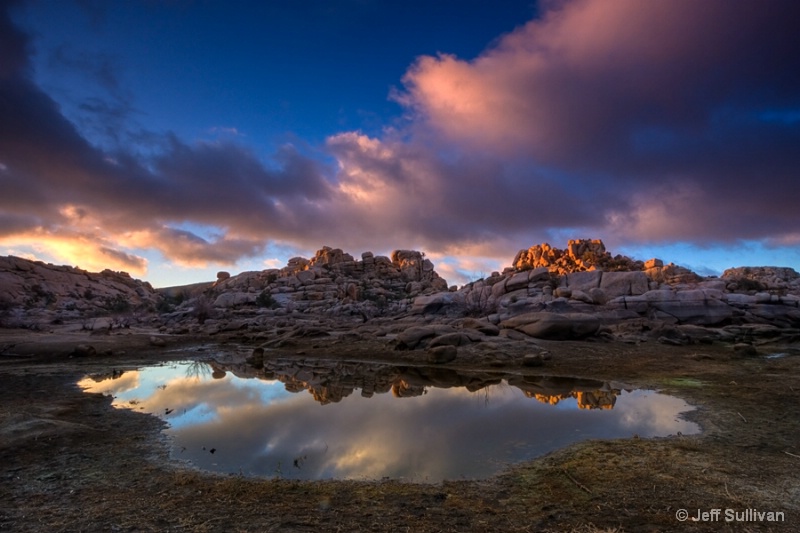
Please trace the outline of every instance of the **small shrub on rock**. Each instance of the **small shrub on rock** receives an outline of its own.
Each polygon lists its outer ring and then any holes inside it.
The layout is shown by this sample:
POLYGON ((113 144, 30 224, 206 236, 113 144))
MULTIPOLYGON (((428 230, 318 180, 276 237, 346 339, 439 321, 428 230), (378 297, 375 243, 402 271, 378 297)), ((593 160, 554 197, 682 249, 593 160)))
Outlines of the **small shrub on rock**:
POLYGON ((279 306, 268 289, 264 289, 256 298, 255 302, 258 307, 265 308, 274 308, 279 306))
POLYGON ((197 319, 200 324, 203 324, 213 313, 213 305, 209 298, 203 295, 196 298, 194 304, 192 313, 197 319))

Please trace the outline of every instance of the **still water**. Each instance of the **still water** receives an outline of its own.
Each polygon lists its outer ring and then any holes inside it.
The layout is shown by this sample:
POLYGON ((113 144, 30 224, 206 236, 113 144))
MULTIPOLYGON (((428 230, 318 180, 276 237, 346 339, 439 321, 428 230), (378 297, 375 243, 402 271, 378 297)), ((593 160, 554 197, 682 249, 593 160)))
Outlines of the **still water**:
POLYGON ((435 367, 407 367, 358 362, 281 360, 268 362, 265 370, 200 361, 171 362, 127 372, 88 377, 79 383, 87 391, 113 395, 115 407, 135 409, 158 416, 167 421, 173 456, 203 469, 236 474, 301 479, 403 479, 421 482, 488 477, 510 464, 527 460, 584 439, 698 433, 699 427, 679 415, 692 409, 684 400, 648 390, 626 390, 616 384, 594 380, 487 372, 465 372, 435 367))

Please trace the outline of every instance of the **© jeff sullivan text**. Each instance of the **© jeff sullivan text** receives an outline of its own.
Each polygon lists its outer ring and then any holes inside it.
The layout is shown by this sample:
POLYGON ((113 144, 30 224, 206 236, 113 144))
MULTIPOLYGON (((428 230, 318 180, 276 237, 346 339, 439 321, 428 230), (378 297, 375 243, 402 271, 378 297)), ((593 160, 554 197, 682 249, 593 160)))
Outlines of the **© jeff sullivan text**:
POLYGON ((704 511, 700 509, 694 510, 691 512, 685 509, 680 509, 676 511, 676 516, 677 520, 683 522, 688 520, 696 522, 785 522, 785 513, 782 511, 764 511, 749 508, 742 510, 717 508, 704 511))

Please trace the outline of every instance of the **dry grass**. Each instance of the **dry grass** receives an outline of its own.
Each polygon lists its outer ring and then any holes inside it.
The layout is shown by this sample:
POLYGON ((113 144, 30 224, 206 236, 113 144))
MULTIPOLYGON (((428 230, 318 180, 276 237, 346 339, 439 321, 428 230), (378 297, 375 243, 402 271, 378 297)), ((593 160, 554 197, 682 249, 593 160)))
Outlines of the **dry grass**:
POLYGON ((695 358, 692 351, 660 346, 629 347, 607 344, 565 343, 549 348, 554 355, 547 372, 615 379, 646 387, 663 388, 701 407, 690 416, 705 428, 703 435, 686 437, 586 441, 525 464, 513 466, 500 475, 484 481, 451 481, 433 485, 392 482, 265 480, 207 474, 179 467, 168 460, 158 419, 129 411, 111 409, 107 398, 83 394, 71 385, 85 372, 103 368, 108 362, 49 361, 32 364, 17 361, 0 365, 0 425, 18 424, 49 428, 47 432, 3 434, 0 449, 0 531, 210 531, 505 531, 572 531, 576 532, 673 531, 682 526, 675 518, 676 509, 751 508, 786 511, 786 524, 692 524, 692 531, 752 531, 795 530, 800 516, 800 443, 800 388, 797 381, 800 358, 789 357, 775 360, 731 360, 710 349, 712 358, 695 358))

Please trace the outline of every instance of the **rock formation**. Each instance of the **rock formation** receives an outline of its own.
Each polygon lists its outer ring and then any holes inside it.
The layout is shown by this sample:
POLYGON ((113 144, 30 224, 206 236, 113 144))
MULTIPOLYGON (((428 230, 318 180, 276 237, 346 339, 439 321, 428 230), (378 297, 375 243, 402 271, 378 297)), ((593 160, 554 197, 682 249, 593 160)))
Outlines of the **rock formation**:
POLYGON ((73 318, 140 312, 154 312, 162 297, 146 282, 134 279, 128 273, 105 270, 99 273, 91 273, 74 267, 52 265, 11 256, 0 257, 0 311, 4 312, 3 324, 7 326, 26 327, 36 324, 39 320, 66 320, 73 318))
MULTIPOLYGON (((567 340, 602 337, 637 343, 651 339, 670 344, 724 341, 733 343, 750 342, 756 337, 800 339, 800 274, 789 267, 741 267, 727 270, 721 277, 702 277, 685 268, 653 258, 644 262, 609 253, 601 240, 571 240, 563 251, 543 243, 518 252, 509 268, 452 290, 420 251, 396 250, 387 257, 364 252, 359 260, 339 248, 323 247, 312 258, 292 257, 284 268, 239 273, 218 272, 216 281, 155 291, 149 285, 118 272, 89 273, 73 267, 61 267, 12 257, 0 258, 0 326, 25 326, 137 311, 153 313, 146 320, 164 333, 211 335, 228 332, 258 338, 264 350, 290 346, 302 339, 319 338, 331 342, 362 339, 366 336, 384 337, 387 348, 420 352, 403 354, 443 365, 470 352, 471 347, 493 345, 498 341, 542 339, 567 340)), ((533 353, 528 362, 538 364, 544 362, 533 353)), ((414 390, 398 384, 397 391, 414 390)))
POLYGON ((411 298, 423 294, 446 290, 448 284, 435 272, 433 264, 419 251, 397 250, 388 257, 374 255, 370 252, 364 252, 360 261, 340 249, 324 246, 310 259, 299 257, 291 258, 285 268, 244 273, 217 281, 210 293, 215 308, 229 308, 249 304, 263 303, 293 310, 339 314, 356 314, 378 310, 395 313, 404 311, 411 298))
POLYGON ((728 282, 727 288, 731 290, 742 291, 750 290, 780 292, 786 294, 790 292, 795 293, 800 293, 800 273, 791 268, 781 267, 739 267, 725 270, 720 278, 728 282))
POLYGON ((599 270, 611 271, 620 270, 642 270, 644 263, 619 255, 612 257, 601 240, 580 239, 578 240, 569 240, 566 249, 559 249, 545 243, 521 250, 517 253, 512 263, 513 268, 517 270, 533 269, 544 267, 549 271, 558 274, 565 274, 573 272, 599 270))
MULTIPOLYGON (((509 328, 535 338, 554 339, 577 339, 601 333, 612 333, 619 324, 643 319, 650 324, 644 328, 658 329, 666 325, 674 326, 733 327, 770 324, 783 328, 800 327, 800 274, 789 268, 758 267, 730 269, 720 278, 704 278, 683 267, 655 259, 642 262, 618 255, 612 257, 600 240, 571 240, 563 251, 547 244, 537 245, 517 253, 510 268, 466 285, 457 291, 423 295, 415 299, 412 311, 422 315, 434 313, 452 316, 482 316, 501 328, 509 328)), ((699 336, 709 339, 707 332, 699 336)))

